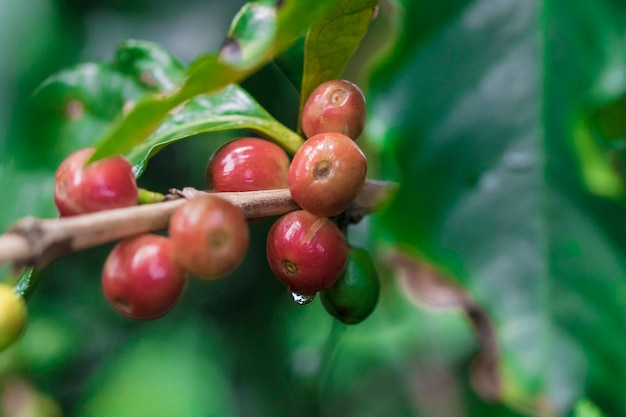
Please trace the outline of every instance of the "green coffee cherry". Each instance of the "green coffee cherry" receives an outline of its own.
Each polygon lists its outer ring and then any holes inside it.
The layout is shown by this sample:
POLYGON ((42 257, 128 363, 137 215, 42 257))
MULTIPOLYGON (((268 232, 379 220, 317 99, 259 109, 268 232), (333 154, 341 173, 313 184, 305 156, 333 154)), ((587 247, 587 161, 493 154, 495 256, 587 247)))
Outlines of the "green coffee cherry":
POLYGON ((4 350, 18 339, 21 335, 26 325, 27 311, 23 298, 18 296, 10 285, 4 283, 0 283, 0 351, 4 350))
POLYGON ((362 321, 370 315, 374 309, 379 298, 380 288, 379 278, 373 260, 367 251, 361 248, 350 247, 348 261, 344 272, 337 280, 333 286, 321 293, 321 301, 327 312, 345 324, 356 324, 362 321))

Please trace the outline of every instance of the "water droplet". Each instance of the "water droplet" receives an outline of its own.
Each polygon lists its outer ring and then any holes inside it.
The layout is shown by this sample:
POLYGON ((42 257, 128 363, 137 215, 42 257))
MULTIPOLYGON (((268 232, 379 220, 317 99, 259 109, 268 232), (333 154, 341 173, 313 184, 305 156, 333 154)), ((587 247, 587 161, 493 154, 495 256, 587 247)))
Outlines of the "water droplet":
POLYGON ((299 305, 306 305, 312 302, 315 297, 315 295, 305 295, 299 294, 295 292, 291 292, 292 296, 295 303, 299 305))

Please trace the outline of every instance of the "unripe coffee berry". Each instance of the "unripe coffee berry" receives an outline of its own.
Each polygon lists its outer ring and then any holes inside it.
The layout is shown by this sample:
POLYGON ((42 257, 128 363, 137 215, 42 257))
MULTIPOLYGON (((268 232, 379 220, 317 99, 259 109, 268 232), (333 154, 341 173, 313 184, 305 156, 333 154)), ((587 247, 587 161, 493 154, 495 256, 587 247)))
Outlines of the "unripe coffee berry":
POLYGON ((288 288, 291 292, 306 296, 311 296, 333 285, 344 269, 348 253, 348 247, 344 234, 328 218, 316 216, 304 210, 299 210, 286 214, 277 220, 268 233, 266 250, 268 262, 272 271, 288 288))
POLYGON ((116 310, 127 317, 140 320, 146 320, 155 319, 168 313, 175 305, 183 292, 186 282, 185 270, 174 259, 172 242, 166 237, 150 234, 145 234, 123 240, 114 247, 104 264, 102 275, 102 286, 105 297, 116 310))
POLYGON ((247 137, 234 140, 219 148, 211 157, 206 172, 205 178, 208 189, 218 192, 229 192, 250 191, 285 188, 287 187, 287 174, 290 163, 289 157, 281 147, 264 139, 247 137))
POLYGON ((362 321, 372 313, 378 301, 380 290, 380 284, 375 264, 367 251, 361 248, 350 247, 346 269, 333 285, 321 294, 321 300, 326 311, 345 324, 356 324, 362 321))
POLYGON ((2 282, 0 285, 0 351, 4 350, 18 339, 23 332, 26 325, 27 317, 27 309, 23 299, 16 294, 12 286, 2 282))
POLYGON ((340 133, 330 132, 315 135, 302 144, 294 156, 288 174, 288 187, 292 197, 301 208, 321 217, 327 217, 339 214, 356 198, 364 183, 367 171, 367 163, 365 155, 352 139, 340 133))
POLYGON ((85 165, 96 150, 92 148, 84 148, 68 156, 61 164, 56 172, 54 190, 54 201, 62 217, 132 206, 137 204, 137 187, 130 163, 123 156, 114 156, 96 161, 86 166, 85 165))
POLYGON ((321 84, 311 93, 303 108, 302 115, 302 129, 306 136, 310 137, 320 133, 333 132, 341 133, 355 140, 362 133, 366 118, 366 107, 364 95, 356 85, 346 80, 332 80, 321 84))
POLYGON ((169 235, 173 242, 175 257, 192 275, 204 279, 211 279, 220 277, 234 270, 242 261, 246 254, 249 243, 249 230, 247 222, 241 210, 225 199, 212 195, 200 195, 187 201, 175 211, 170 220, 169 229, 169 235))

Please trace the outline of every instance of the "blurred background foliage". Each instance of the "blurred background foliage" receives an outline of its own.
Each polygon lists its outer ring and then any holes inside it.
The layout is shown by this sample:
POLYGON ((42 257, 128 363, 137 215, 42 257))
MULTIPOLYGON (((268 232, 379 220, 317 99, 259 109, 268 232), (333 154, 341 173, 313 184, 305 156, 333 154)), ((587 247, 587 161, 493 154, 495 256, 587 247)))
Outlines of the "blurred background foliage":
MULTIPOLYGON (((274 218, 252 222, 252 246, 243 265, 229 277, 215 282, 192 282, 172 314, 153 323, 133 322, 119 316, 107 305, 100 291, 100 269, 111 245, 65 257, 46 268, 29 306, 29 327, 21 341, 0 355, 1 412, 6 416, 329 416, 446 416, 601 415, 592 402, 609 415, 626 415, 623 388, 626 384, 626 268, 621 139, 625 138, 619 100, 626 91, 626 11, 619 0, 542 1, 490 0, 386 0, 344 75, 362 86, 368 99, 368 128, 360 143, 368 153, 370 176, 401 182, 399 193, 385 209, 350 230, 350 240, 379 254, 382 291, 377 311, 363 323, 349 328, 333 321, 317 300, 307 307, 297 306, 270 272, 265 259, 265 235, 274 218), (477 310, 425 308, 439 292, 421 284, 435 276, 459 284, 476 303, 477 310), (476 315, 488 318, 496 344, 496 368, 483 373, 475 356, 489 341, 475 331, 476 315), (398 249, 411 258, 408 268, 389 261, 398 249), (487 398, 484 376, 496 378, 494 398, 487 398)), ((242 1, 89 0, 0 0, 0 184, 4 194, 0 220, 2 231, 23 215, 55 216, 51 189, 55 167, 65 155, 38 136, 29 101, 35 88, 51 74, 82 62, 111 60, 117 45, 128 39, 145 39, 161 45, 185 64, 204 52, 218 50, 242 1)), ((139 184, 163 192, 172 187, 203 187, 206 162, 212 151, 241 131, 202 135, 170 146, 153 158, 139 184)), ((272 62, 242 84, 279 122, 296 129, 300 96, 290 80, 272 62)))

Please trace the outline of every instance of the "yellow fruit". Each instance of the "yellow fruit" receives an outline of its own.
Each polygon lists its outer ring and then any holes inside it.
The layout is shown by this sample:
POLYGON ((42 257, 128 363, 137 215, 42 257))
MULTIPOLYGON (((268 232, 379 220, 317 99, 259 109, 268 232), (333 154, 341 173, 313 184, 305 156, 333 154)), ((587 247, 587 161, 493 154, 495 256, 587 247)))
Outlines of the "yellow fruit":
POLYGON ((27 309, 24 300, 15 293, 11 285, 0 283, 0 351, 4 350, 18 339, 21 335, 25 327, 27 318, 27 309))

